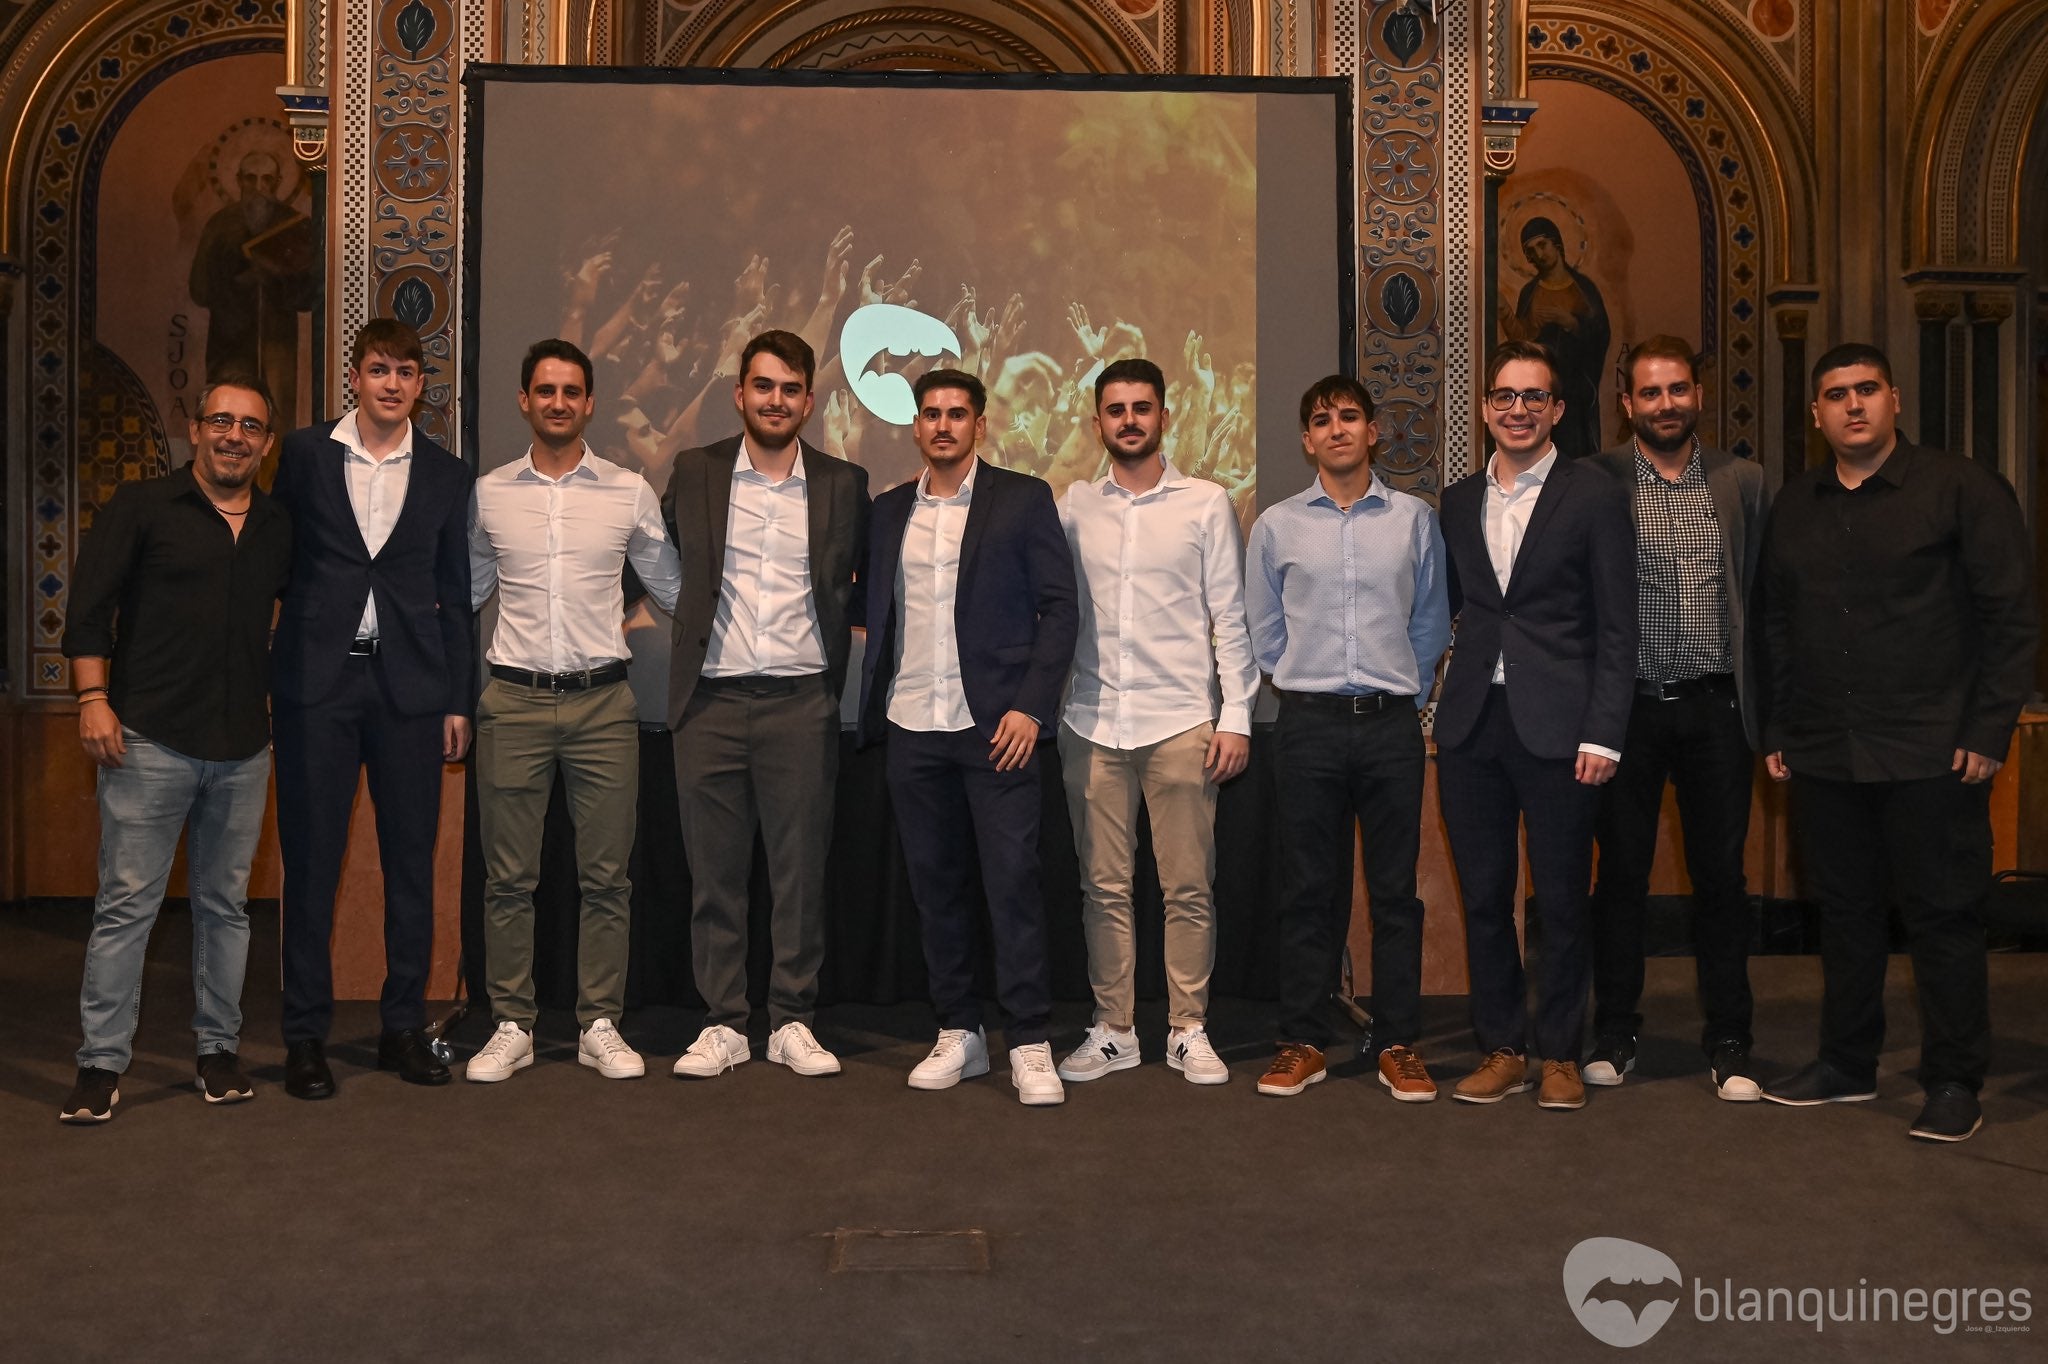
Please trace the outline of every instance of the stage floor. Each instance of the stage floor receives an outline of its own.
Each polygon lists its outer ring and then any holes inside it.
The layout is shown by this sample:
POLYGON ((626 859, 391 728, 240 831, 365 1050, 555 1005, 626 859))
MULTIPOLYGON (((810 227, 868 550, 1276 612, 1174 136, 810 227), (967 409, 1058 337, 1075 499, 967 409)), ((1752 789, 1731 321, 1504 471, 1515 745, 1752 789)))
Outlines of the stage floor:
MULTIPOLYGON (((650 1059, 647 1079, 612 1083, 577 1065, 572 1021, 546 1019, 538 1062, 505 1084, 421 1091, 374 1072, 375 1006, 343 1005, 336 1026, 337 1100, 309 1106, 282 1093, 273 920, 257 920, 242 1054, 260 1086, 254 1103, 209 1108, 191 1087, 187 918, 167 913, 153 942, 138 1051, 113 1122, 85 1130, 54 1120, 72 1075, 85 913, 35 908, 0 915, 0 1359, 563 1361, 1271 1361, 1595 1358, 1609 1351, 1575 1319, 1562 1279, 1567 1254, 1586 1237, 1627 1237, 1675 1260, 1680 1284, 1629 1307, 1677 1303, 1642 1358, 2040 1359, 2048 1321, 2048 954, 1992 958, 1995 1053, 1983 1132, 1956 1148, 1909 1142, 1917 1032, 1907 962, 1893 961, 1890 1035, 1876 1102, 1808 1110, 1717 1102, 1697 1058, 1689 960, 1653 959, 1640 1070, 1575 1114, 1539 1111, 1530 1094, 1493 1107, 1395 1104, 1342 1045, 1331 1081, 1285 1101, 1257 1096, 1270 1010, 1223 1000, 1211 1028, 1234 1073, 1222 1088, 1192 1087, 1158 1061, 1163 1006, 1145 1011, 1146 1066, 1082 1086, 1059 1109, 1023 1110, 999 1061, 989 1077, 934 1095, 903 1086, 932 1033, 924 1007, 828 1010, 818 1031, 847 1063, 842 1077, 804 1080, 760 1059, 714 1082, 678 1082, 667 1071, 699 1020, 676 1009, 629 1013, 623 1031, 650 1059), (984 1233, 986 1269, 834 1269, 838 1230, 984 1233), (1832 1289, 1838 1316, 1858 1289, 1924 1290, 1951 1322, 1800 1320, 1832 1289), (2028 1292, 2030 1316, 1983 1322, 1985 1289, 2028 1292), (1776 1321, 1701 1320, 1750 1288, 1776 1321)), ((1773 1075, 1810 1058, 1817 1012, 1818 960, 1757 960, 1758 1054, 1773 1075)), ((1474 1062, 1461 999, 1431 999, 1424 1053, 1445 1086, 1474 1062)), ((958 1243, 889 1243, 880 1257, 950 1261, 958 1243)), ((1077 1041, 1087 1010, 1063 1005, 1057 1046, 1077 1041)), ((488 1029, 472 1015, 453 1036, 464 1057, 488 1029)))

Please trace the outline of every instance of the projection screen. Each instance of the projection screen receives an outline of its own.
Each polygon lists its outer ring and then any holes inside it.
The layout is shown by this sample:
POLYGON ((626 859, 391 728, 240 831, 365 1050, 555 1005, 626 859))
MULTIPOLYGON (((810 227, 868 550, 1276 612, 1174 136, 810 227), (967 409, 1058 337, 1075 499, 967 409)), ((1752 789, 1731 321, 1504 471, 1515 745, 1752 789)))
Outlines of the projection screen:
POLYGON ((1064 486, 1105 470, 1092 422, 1094 373, 1127 354, 1151 357, 1169 378, 1167 455, 1181 471, 1225 485, 1247 530, 1258 509, 1307 485, 1296 411, 1299 393, 1323 374, 1354 371, 1351 102, 1342 79, 991 77, 911 73, 859 76, 684 70, 602 70, 480 65, 469 67, 461 452, 481 473, 522 456, 530 437, 516 402, 520 358, 531 341, 563 335, 593 355, 597 410, 586 436, 594 450, 665 487, 676 452, 739 432, 733 394, 738 349, 752 333, 776 325, 805 335, 820 362, 807 441, 866 465, 876 492, 917 474, 908 379, 939 363, 981 373, 991 393, 986 457, 1064 486))

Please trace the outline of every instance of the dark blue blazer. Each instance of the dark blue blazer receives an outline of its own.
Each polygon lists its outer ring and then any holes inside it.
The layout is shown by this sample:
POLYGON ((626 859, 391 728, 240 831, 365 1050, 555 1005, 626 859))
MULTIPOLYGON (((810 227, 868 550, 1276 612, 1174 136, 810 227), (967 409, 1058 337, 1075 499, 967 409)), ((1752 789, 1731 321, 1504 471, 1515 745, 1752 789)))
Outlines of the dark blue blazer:
POLYGON ((1517 735, 1530 753, 1542 758, 1570 758, 1583 742, 1621 751, 1633 700, 1637 660, 1635 540, 1627 488, 1603 471, 1559 456, 1540 492, 1505 592, 1499 586, 1485 542, 1485 468, 1449 486, 1440 498, 1440 524, 1447 551, 1451 610, 1456 621, 1454 649, 1437 707, 1433 734, 1440 748, 1457 748, 1470 737, 1486 699, 1496 659, 1506 657, 1506 698, 1517 735))
MULTIPOLYGON (((1055 722, 1076 644, 1079 617, 1072 559, 1049 485, 1040 479, 978 462, 962 543, 957 585, 955 626, 964 692, 977 730, 990 739, 1005 712, 1016 710, 1040 719, 1043 734, 1055 722)), ((895 670, 898 645, 895 593, 904 535, 915 500, 916 479, 882 493, 873 503, 869 560, 863 578, 867 638, 863 661, 858 736, 862 746, 881 740, 886 731, 887 695, 895 670)))
POLYGON ((315 706, 330 696, 339 680, 368 595, 375 594, 380 642, 379 667, 394 704, 400 713, 470 715, 474 708, 474 637, 467 527, 473 473, 465 463, 415 429, 406 500, 385 544, 373 558, 359 530, 345 480, 346 448, 332 435, 336 422, 294 431, 285 437, 271 493, 293 519, 293 580, 283 600, 271 653, 273 692, 282 703, 315 706))

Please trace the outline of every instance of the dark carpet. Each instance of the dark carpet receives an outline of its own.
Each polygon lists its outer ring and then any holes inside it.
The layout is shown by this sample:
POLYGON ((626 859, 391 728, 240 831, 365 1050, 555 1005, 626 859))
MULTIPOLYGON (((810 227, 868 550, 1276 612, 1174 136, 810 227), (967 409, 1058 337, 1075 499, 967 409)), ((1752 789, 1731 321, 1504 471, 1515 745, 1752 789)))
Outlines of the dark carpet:
MULTIPOLYGON (((1197 1089, 1158 1062, 1163 1007, 1142 1017, 1149 1064, 1070 1091, 1063 1108, 1023 1110, 1003 1066, 948 1093, 912 1093, 902 1081, 932 1036, 925 1008, 829 1010, 819 1030, 847 1063, 840 1078, 802 1080, 761 1057, 715 1082, 678 1082, 667 1071, 699 1020, 676 1009, 629 1013, 623 1030, 649 1057, 647 1079, 612 1083, 575 1064, 573 1023, 547 1019, 537 1064, 501 1085, 418 1090, 374 1071, 375 1006, 343 1005, 335 1032, 339 1098, 303 1105, 282 1092, 273 919, 258 918, 242 1052, 260 1086, 254 1103, 209 1108, 191 1087, 187 920, 167 912, 153 942, 138 1051, 113 1122, 85 1130, 54 1121, 71 1080, 85 913, 33 908, 0 916, 0 1360, 829 1361, 1586 1359, 1612 1353, 1576 1320, 1560 1274, 1582 1238, 1624 1237, 1664 1251, 1680 1268, 1677 1286, 1619 1293, 1645 1324, 1675 1298, 1669 1321, 1634 1357, 1676 1359, 2043 1359, 2048 1307, 2048 955, 1996 955, 1991 963, 1998 1042, 1981 1134, 1955 1148, 1909 1142, 1917 1032, 1907 962, 1895 959, 1879 1101, 1809 1110, 1717 1102, 1697 1058, 1689 960, 1653 959, 1640 1070, 1577 1113, 1541 1112, 1527 1095, 1490 1108, 1395 1104, 1343 1046, 1332 1080, 1288 1101, 1256 1096, 1269 1011, 1223 1000, 1211 1028, 1235 1072, 1227 1087, 1197 1089), (835 1231, 984 1232, 986 1271, 835 1269, 835 1231), (1843 1321, 1858 1287, 1926 1290, 1928 1320, 1843 1321), (1773 1321, 1701 1320, 1726 1289, 1755 1289, 1773 1321)), ((1775 1074, 1810 1058, 1817 1010, 1818 961, 1777 957, 1756 962, 1759 1057, 1775 1074)), ((1430 1000, 1425 1053, 1445 1086, 1474 1062, 1460 999, 1430 1000)), ((465 1057, 489 1027, 479 1012, 452 1033, 465 1057)), ((1076 1041, 1087 1011, 1063 1005, 1059 1046, 1076 1041)))

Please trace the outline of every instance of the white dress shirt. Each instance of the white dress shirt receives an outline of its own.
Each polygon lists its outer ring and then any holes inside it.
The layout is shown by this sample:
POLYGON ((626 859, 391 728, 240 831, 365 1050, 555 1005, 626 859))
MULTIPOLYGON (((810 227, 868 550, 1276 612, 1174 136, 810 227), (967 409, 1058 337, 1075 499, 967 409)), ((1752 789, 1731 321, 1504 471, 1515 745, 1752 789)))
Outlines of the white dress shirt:
MULTIPOLYGON (((1484 532, 1490 560, 1504 597, 1530 521, 1544 484, 1559 458, 1555 445, 1535 464, 1515 477, 1512 487, 1502 485, 1497 477, 1498 454, 1489 457, 1486 469, 1486 495, 1484 503, 1484 532)), ((1578 750, 1619 761, 1619 751, 1589 743, 1581 743, 1578 750)), ((1496 685, 1505 685, 1505 653, 1497 658, 1491 682, 1496 685)))
POLYGON ((557 480, 536 470, 530 453, 476 480, 469 535, 474 605, 481 606, 495 588, 499 595, 499 619, 486 657, 490 663, 544 673, 576 672, 621 661, 630 656, 623 629, 622 567, 629 559, 650 595, 665 612, 674 612, 680 581, 679 557, 664 527, 657 498, 643 476, 597 456, 585 444, 579 464, 557 480))
POLYGON ((779 482, 758 471, 744 437, 734 465, 720 591, 702 675, 713 678, 754 675, 798 676, 822 673, 827 665, 811 587, 807 485, 800 447, 790 474, 779 482))
POLYGON ((926 732, 956 732, 974 727, 961 676, 955 617, 962 540, 971 502, 977 460, 957 493, 942 499, 928 494, 929 468, 918 478, 912 512, 906 525, 895 582, 897 666, 888 693, 887 718, 903 729, 926 732))
POLYGON ((1080 595, 1080 625, 1065 723, 1076 735, 1100 746, 1127 749, 1151 746, 1213 720, 1219 732, 1247 735, 1259 677, 1246 622, 1243 573, 1236 518, 1226 492, 1212 481, 1188 478, 1167 463, 1157 484, 1135 495, 1107 475, 1097 481, 1072 483, 1061 501, 1061 520, 1073 555, 1080 595))
MULTIPOLYGON (((380 459, 370 453, 361 437, 357 409, 352 409, 333 427, 333 438, 345 447, 344 473, 346 485, 355 518, 367 550, 373 558, 382 550, 402 510, 408 489, 413 451, 413 426, 408 420, 399 446, 380 459)), ((376 638, 379 632, 374 592, 366 594, 367 600, 355 634, 358 639, 376 638)))

